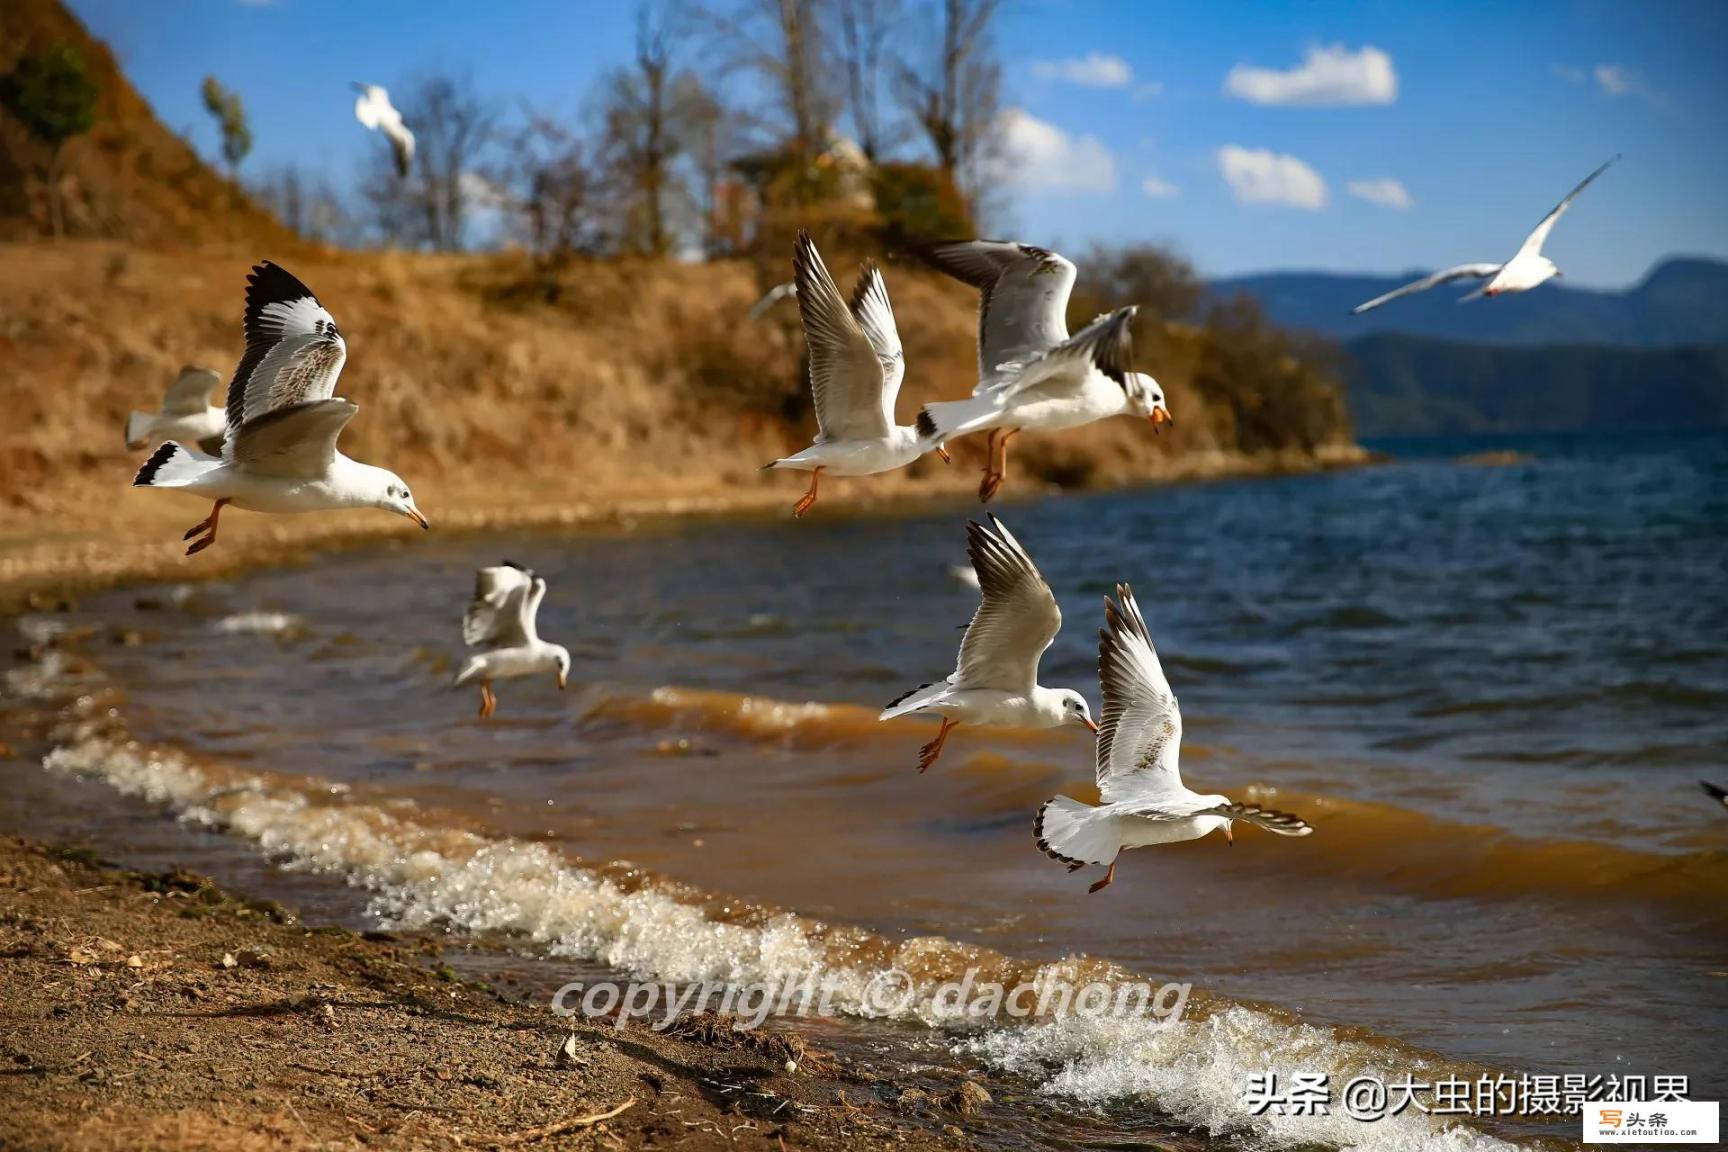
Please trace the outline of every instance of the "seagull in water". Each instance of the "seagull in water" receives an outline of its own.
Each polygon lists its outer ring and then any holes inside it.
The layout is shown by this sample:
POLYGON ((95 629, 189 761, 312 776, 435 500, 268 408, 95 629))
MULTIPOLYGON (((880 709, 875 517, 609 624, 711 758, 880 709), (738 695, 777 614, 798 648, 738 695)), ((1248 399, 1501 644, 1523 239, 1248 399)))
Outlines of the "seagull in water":
POLYGON ((1061 613, 1050 588, 1024 549, 993 514, 990 527, 968 522, 968 550, 983 598, 962 639, 955 672, 945 680, 922 686, 891 702, 878 718, 884 720, 926 710, 943 716, 938 735, 921 749, 920 774, 936 762, 952 729, 963 723, 1049 729, 1073 722, 1097 731, 1084 698, 1077 690, 1044 688, 1037 683, 1039 661, 1061 627, 1061 613))
POLYGON ((1541 249, 1552 229, 1576 197, 1619 158, 1618 154, 1600 166, 1571 191, 1532 231, 1512 259, 1502 264, 1484 263, 1465 264, 1440 271, 1375 298, 1352 309, 1352 315, 1364 313, 1397 298, 1432 288, 1455 280, 1471 278, 1488 281, 1474 292, 1460 298, 1460 302, 1529 290, 1562 274, 1555 264, 1541 254, 1541 249))
POLYGON ((400 114, 391 103, 386 88, 354 81, 352 87, 361 93, 355 104, 355 116, 364 127, 373 130, 381 130, 391 144, 399 178, 406 178, 410 172, 415 146, 415 137, 404 123, 400 114))
POLYGON ((215 500, 210 516, 186 533, 191 556, 215 543, 219 516, 228 504, 251 511, 282 514, 365 507, 387 510, 429 528, 404 481, 391 471, 353 461, 337 451, 337 439, 359 407, 333 393, 347 353, 333 317, 299 280, 275 264, 262 262, 249 275, 243 326, 247 344, 227 393, 228 432, 219 458, 196 453, 172 441, 161 446, 135 475, 133 485, 193 492, 215 500))
POLYGON ((1106 598, 1107 629, 1100 631, 1099 670, 1102 694, 1102 725, 1097 741, 1095 775, 1102 803, 1094 807, 1065 796, 1057 796, 1040 808, 1034 830, 1040 850, 1076 870, 1086 864, 1109 865, 1106 875, 1089 888, 1094 893, 1112 883, 1116 858, 1121 849, 1197 839, 1219 829, 1232 844, 1231 821, 1244 820, 1285 836, 1306 836, 1314 829, 1297 816, 1232 801, 1224 795, 1200 795, 1187 788, 1180 779, 1179 756, 1182 725, 1177 701, 1164 674, 1130 587, 1120 584, 1115 588, 1120 605, 1106 598))
POLYGON ((1008 442, 1024 428, 1051 431, 1076 427, 1118 415, 1146 416, 1155 428, 1172 421, 1162 389, 1150 375, 1130 371, 1130 323, 1137 309, 1129 306, 1100 317, 1070 338, 1065 315, 1077 272, 1075 265, 1055 252, 1018 243, 975 240, 933 244, 914 250, 917 256, 939 270, 981 290, 978 339, 979 380, 970 399, 926 404, 918 419, 917 429, 927 440, 942 441, 977 431, 989 431, 984 478, 978 491, 981 501, 990 501, 1005 480, 1008 442))
POLYGON ((819 432, 810 448, 766 465, 765 469, 806 470, 812 474, 808 490, 793 508, 799 518, 816 502, 820 477, 825 471, 841 476, 870 475, 903 467, 933 449, 948 459, 939 443, 927 443, 914 427, 895 425, 895 404, 905 370, 904 355, 882 274, 872 261, 864 265, 849 306, 839 292, 806 231, 798 231, 794 260, 796 294, 809 353, 809 372, 819 432))
POLYGON ((500 565, 477 570, 474 594, 464 613, 463 640, 470 647, 482 649, 468 659, 453 682, 456 688, 478 681, 481 689, 480 718, 490 717, 497 707, 491 681, 555 672, 559 690, 566 689, 571 659, 567 649, 538 639, 535 618, 546 591, 546 580, 507 560, 500 565))
POLYGON ((225 409, 210 405, 210 397, 221 382, 220 375, 211 369, 188 365, 182 368, 178 376, 165 390, 159 413, 132 411, 126 420, 125 439, 127 448, 138 449, 172 440, 182 440, 195 443, 206 453, 220 453, 226 426, 225 409))

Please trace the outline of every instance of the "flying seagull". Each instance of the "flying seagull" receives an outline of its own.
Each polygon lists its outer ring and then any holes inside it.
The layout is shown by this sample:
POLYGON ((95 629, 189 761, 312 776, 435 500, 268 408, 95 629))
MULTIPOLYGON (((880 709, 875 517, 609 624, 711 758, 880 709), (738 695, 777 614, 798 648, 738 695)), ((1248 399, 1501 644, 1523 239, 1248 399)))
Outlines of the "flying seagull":
POLYGON ((1728 809, 1728 790, 1707 781, 1699 780, 1700 785, 1705 793, 1724 807, 1728 809))
POLYGON ((1102 693, 1101 728, 1097 742, 1095 775, 1102 803, 1094 807, 1065 796, 1056 796, 1040 809, 1034 827, 1038 845, 1049 856, 1069 864, 1071 872, 1087 864, 1109 865, 1106 875, 1089 889, 1095 893, 1112 882, 1116 858, 1121 849, 1198 839, 1217 829, 1232 843, 1231 821, 1244 820, 1285 836, 1306 836, 1314 829, 1296 816, 1230 800, 1224 795, 1200 795, 1187 788, 1180 779, 1179 756, 1182 725, 1178 705, 1158 660, 1141 613, 1128 585, 1115 587, 1119 605, 1106 597, 1106 629, 1100 631, 1099 673, 1102 693))
POLYGON ((928 440, 942 441, 977 431, 990 432, 979 499, 988 502, 1005 482, 1008 442, 1023 429, 1058 431, 1118 415, 1147 416, 1155 429, 1171 420, 1163 391, 1152 376, 1130 370, 1130 323, 1137 309, 1129 306, 1100 317, 1071 338, 1065 314, 1077 271, 1074 264, 1053 251, 1018 243, 975 240, 931 244, 914 250, 917 256, 939 270, 981 290, 978 339, 979 380, 970 399, 926 404, 918 419, 918 431, 928 440))
POLYGON ((182 368, 177 378, 166 389, 159 411, 154 413, 134 411, 129 414, 124 428, 127 448, 138 449, 172 440, 182 440, 195 443, 206 453, 220 453, 226 425, 225 410, 209 403, 212 393, 221 383, 219 374, 210 369, 188 365, 182 368))
POLYGON ((257 264, 249 275, 243 326, 247 344, 227 393, 228 432, 219 458, 196 453, 172 441, 161 446, 136 474, 133 485, 187 491, 215 500, 211 515, 186 533, 190 556, 215 543, 219 514, 229 504, 251 511, 282 514, 368 507, 394 512, 428 528, 405 483, 394 472, 353 461, 337 451, 337 439, 359 407, 333 393, 347 353, 333 317, 298 279, 271 262, 257 264))
POLYGON ((507 560, 500 565, 477 570, 474 594, 464 613, 463 640, 470 647, 479 649, 463 666, 453 683, 457 688, 479 681, 482 701, 479 714, 483 719, 492 715, 497 705, 491 681, 555 672, 559 689, 566 688, 571 659, 567 648, 540 640, 536 630, 536 615, 547 588, 545 580, 507 560))
POLYGON ((820 477, 825 471, 841 476, 870 475, 903 467, 933 448, 947 458, 939 444, 924 441, 914 427, 895 425, 895 404, 905 370, 904 355, 882 274, 872 261, 865 263, 849 303, 842 297, 806 231, 798 231, 794 259, 796 294, 809 353, 809 373, 819 431, 811 447, 764 467, 811 471, 809 490, 793 508, 799 518, 816 502, 820 477))
POLYGON ((1037 683, 1040 659, 1061 627, 1061 613, 1052 592, 1027 553, 998 519, 991 514, 989 528, 973 521, 968 523, 968 550, 982 595, 981 602, 962 639, 956 669, 947 679, 915 689, 890 703, 878 718, 884 720, 926 710, 943 717, 938 735, 921 749, 920 774, 936 762, 951 731, 961 723, 1047 729, 1074 722, 1097 732, 1084 697, 1077 690, 1044 688, 1037 683))
POLYGON ((352 85, 361 94, 355 103, 355 114, 358 121, 368 129, 382 131, 389 141, 393 151, 398 177, 405 178, 409 175, 415 148, 415 137, 404 123, 400 114, 391 103, 386 88, 354 81, 352 85))
POLYGON ((746 315, 746 319, 750 321, 758 320, 783 299, 796 296, 797 290, 795 282, 786 282, 772 287, 752 306, 746 315))
POLYGON ((1616 155, 1593 172, 1571 191, 1531 232, 1513 258, 1503 264, 1481 263, 1465 264, 1440 271, 1375 298, 1352 309, 1352 314, 1361 314, 1397 298, 1456 280, 1473 278, 1488 281, 1475 291, 1461 298, 1460 302, 1472 300, 1480 296, 1494 297, 1501 294, 1527 291, 1562 274, 1555 264, 1541 254, 1541 249, 1553 228, 1575 198, 1620 157, 1616 155))

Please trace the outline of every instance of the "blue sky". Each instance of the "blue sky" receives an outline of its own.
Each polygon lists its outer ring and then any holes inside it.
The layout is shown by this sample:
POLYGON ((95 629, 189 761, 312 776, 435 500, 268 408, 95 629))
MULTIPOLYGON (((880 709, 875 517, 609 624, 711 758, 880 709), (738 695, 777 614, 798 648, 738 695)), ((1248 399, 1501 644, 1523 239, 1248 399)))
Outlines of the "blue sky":
MULTIPOLYGON (((1099 0, 1008 0, 997 34, 1015 143, 1014 190, 1004 232, 1048 246, 1148 239, 1172 244, 1211 276, 1291 267, 1378 272, 1509 257, 1530 228, 1575 183, 1611 154, 1626 156, 1579 200, 1545 249, 1577 284, 1623 286, 1667 253, 1728 254, 1728 4, 1714 0, 1392 3, 1099 0)), ((164 121, 214 155, 216 131, 198 101, 198 81, 210 72, 242 94, 254 123, 253 172, 291 161, 341 184, 356 180, 366 148, 382 145, 354 123, 348 80, 393 83, 433 69, 465 69, 488 95, 579 117, 599 76, 629 57, 632 5, 555 0, 371 0, 71 0, 72 8, 105 40, 164 121)))

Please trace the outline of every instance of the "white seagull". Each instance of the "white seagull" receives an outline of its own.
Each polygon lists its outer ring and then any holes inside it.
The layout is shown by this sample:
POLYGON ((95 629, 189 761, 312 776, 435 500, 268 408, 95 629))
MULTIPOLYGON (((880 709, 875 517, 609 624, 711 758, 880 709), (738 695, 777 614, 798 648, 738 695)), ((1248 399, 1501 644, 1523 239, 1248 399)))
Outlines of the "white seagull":
POLYGON ((133 485, 193 492, 215 500, 210 516, 185 534, 191 556, 215 543, 219 516, 226 505, 264 513, 295 513, 369 507, 396 513, 428 528, 406 484, 393 472, 351 460, 337 450, 337 438, 359 409, 352 401, 332 396, 347 353, 333 317, 301 282, 274 263, 262 262, 249 275, 243 326, 247 344, 227 393, 228 432, 220 458, 202 455, 171 441, 161 446, 135 475, 133 485))
POLYGON ((918 419, 918 430, 927 440, 942 441, 977 431, 989 431, 985 473, 979 492, 981 501, 991 500, 1005 479, 1008 442, 1023 429, 1060 430, 1119 415, 1144 416, 1157 426, 1172 421, 1163 392, 1152 376, 1130 370, 1130 322, 1136 310, 1130 306, 1102 316, 1070 338, 1065 313, 1077 273, 1075 265, 1055 252, 1018 243, 975 240, 939 243, 916 249, 914 254, 937 269, 981 290, 979 321, 979 380, 970 399, 926 404, 918 419))
POLYGON ((1361 314, 1397 298, 1456 280, 1471 278, 1488 281, 1474 292, 1460 298, 1460 303, 1482 296, 1493 297, 1501 294, 1527 291, 1562 274, 1555 264, 1541 254, 1541 248, 1555 225, 1574 199, 1604 171, 1619 159, 1618 154, 1599 167, 1574 188, 1532 231, 1512 259, 1502 264, 1484 263, 1465 264, 1440 271, 1375 298, 1352 309, 1352 315, 1361 314))
POLYGON ((474 594, 463 615, 463 639, 467 646, 482 649, 467 660, 454 681, 455 688, 479 681, 482 700, 479 716, 491 717, 497 705, 491 681, 555 672, 559 690, 566 688, 571 659, 567 648, 540 640, 536 630, 536 615, 547 588, 545 580, 507 560, 500 565, 477 570, 474 594))
POLYGON ((795 282, 786 282, 772 287, 750 308, 745 317, 750 321, 758 320, 783 299, 796 296, 797 291, 795 282))
POLYGON ((794 259, 796 294, 809 353, 809 374, 819 432, 810 448, 766 465, 765 469, 806 470, 813 474, 807 492, 793 508, 799 518, 816 502, 820 477, 825 471, 841 476, 870 475, 903 467, 933 448, 948 459, 940 444, 925 441, 914 427, 895 425, 895 404, 905 370, 903 351, 882 274, 872 261, 865 263, 848 307, 805 230, 799 230, 794 259))
POLYGON ((219 374, 211 369, 188 365, 182 368, 177 378, 167 387, 158 413, 131 411, 125 424, 125 441, 128 448, 139 449, 171 440, 182 440, 198 444, 203 451, 213 454, 220 452, 226 425, 225 409, 210 404, 210 397, 221 382, 219 374))
POLYGON ((1118 584, 1116 590, 1121 607, 1106 597, 1107 630, 1100 630, 1101 727, 1097 741, 1095 775, 1102 803, 1095 807, 1065 796, 1057 796, 1040 808, 1034 830, 1040 849, 1075 870, 1087 864, 1109 865, 1105 877, 1089 887, 1095 893, 1112 882, 1117 854, 1123 849, 1197 839, 1219 829, 1232 844, 1231 821, 1244 820, 1285 836, 1306 836, 1314 829, 1296 816, 1230 800, 1225 795, 1199 795, 1183 785, 1178 767, 1182 724, 1177 701, 1164 674, 1130 587, 1118 584))
POLYGON ((884 720, 926 710, 942 716, 939 734, 921 749, 920 774, 936 762, 952 729, 962 723, 1048 729, 1075 722, 1097 732, 1084 697, 1077 690, 1044 688, 1037 683, 1040 659, 1061 627, 1061 613, 1052 592, 1025 550, 993 514, 990 527, 968 522, 968 550, 983 598, 962 639, 955 672, 945 680, 922 686, 890 703, 878 718, 884 720))
POLYGON ((406 178, 410 172, 415 146, 415 137, 404 123, 400 114, 391 103, 386 88, 354 81, 352 86, 361 93, 355 104, 355 114, 358 121, 368 129, 382 131, 391 144, 399 178, 406 178))

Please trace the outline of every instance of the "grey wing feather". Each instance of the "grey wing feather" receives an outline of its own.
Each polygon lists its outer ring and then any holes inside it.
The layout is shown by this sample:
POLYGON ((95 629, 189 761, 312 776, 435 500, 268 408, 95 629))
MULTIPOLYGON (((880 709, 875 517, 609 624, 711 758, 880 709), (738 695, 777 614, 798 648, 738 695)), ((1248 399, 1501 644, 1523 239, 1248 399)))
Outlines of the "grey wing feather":
POLYGON ((243 325, 247 345, 228 389, 227 408, 230 427, 236 427, 278 408, 331 398, 346 357, 346 347, 333 318, 305 285, 277 265, 263 261, 250 274, 243 325))
POLYGON ((220 375, 211 369, 188 365, 182 368, 178 376, 165 392, 162 408, 164 414, 178 416, 202 414, 210 406, 211 395, 221 383, 220 375))
POLYGON ((747 312, 746 319, 750 321, 758 320, 780 301, 790 296, 796 296, 796 283, 786 282, 770 288, 747 312))
POLYGON ((1462 265, 1436 272, 1428 276, 1400 287, 1353 308, 1351 314, 1360 314, 1380 306, 1396 298, 1426 290, 1457 279, 1472 278, 1483 279, 1495 275, 1504 265, 1487 263, 1462 265))
POLYGON ((937 243, 914 249, 914 254, 935 268, 981 290, 979 318, 979 383, 976 392, 986 389, 1002 381, 1001 365, 1023 364, 1068 340, 1066 309, 1078 271, 1072 263, 1054 251, 1012 242, 974 240, 937 243))
POLYGON ((1102 698, 1095 776, 1104 803, 1138 802, 1182 791, 1178 762, 1182 729, 1179 705, 1165 675, 1131 588, 1121 583, 1116 589, 1118 603, 1106 598, 1106 628, 1100 630, 1099 671, 1102 698))
POLYGON ((1086 367, 1095 368, 1120 386, 1126 387, 1127 376, 1132 372, 1132 322, 1138 306, 1128 306, 1097 318, 1069 340, 1047 352, 1019 370, 1018 375, 1002 386, 1002 396, 1009 397, 1035 390, 1056 394, 1077 388, 1087 379, 1086 367))
POLYGON ((1233 802, 1198 810, 1190 815, 1217 815, 1233 820, 1241 820, 1281 835, 1297 837, 1309 835, 1314 831, 1313 827, 1296 815, 1247 803, 1233 802))
POLYGON ((876 350, 840 294, 807 233, 799 231, 794 260, 799 308, 809 353, 809 369, 814 405, 820 430, 819 441, 884 438, 890 429, 883 415, 884 370, 876 350))
POLYGON ((963 688, 990 688, 1026 694, 1036 685, 1039 662, 1061 627, 1061 613, 1050 587, 1022 546, 993 514, 988 528, 975 522, 968 523, 968 551, 983 598, 962 640, 953 683, 963 688))
POLYGON ((1573 200, 1608 168, 1621 157, 1616 155, 1601 165, 1581 182, 1542 220, 1521 245, 1520 254, 1538 254, 1559 218, 1566 212, 1573 200))
POLYGON ((334 458, 338 435, 358 411, 358 406, 348 400, 336 398, 301 403, 269 411, 236 429, 231 426, 225 447, 231 461, 257 475, 312 479, 324 476, 334 458))
POLYGON ((507 564, 477 570, 474 593, 465 610, 463 622, 463 640, 468 646, 493 648, 521 646, 529 641, 529 630, 524 625, 526 609, 530 595, 537 585, 543 591, 545 583, 522 569, 507 564))
POLYGON ((874 261, 867 261, 855 286, 850 306, 853 316, 869 342, 882 368, 882 409, 885 422, 890 427, 894 426, 896 401, 905 373, 904 353, 883 276, 874 261))

